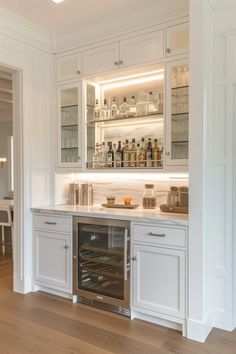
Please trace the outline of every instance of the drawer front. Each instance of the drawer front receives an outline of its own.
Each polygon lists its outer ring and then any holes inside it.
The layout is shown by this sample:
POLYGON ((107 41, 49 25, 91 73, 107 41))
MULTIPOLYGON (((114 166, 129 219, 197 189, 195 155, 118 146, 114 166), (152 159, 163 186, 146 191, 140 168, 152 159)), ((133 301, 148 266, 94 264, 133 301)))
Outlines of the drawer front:
POLYGON ((169 246, 186 247, 186 229, 171 228, 154 225, 134 224, 132 228, 132 233, 133 241, 149 243, 169 246))
POLYGON ((54 231, 62 233, 71 233, 72 226, 72 222, 71 217, 65 217, 50 215, 45 215, 34 215, 33 220, 33 227, 34 229, 38 229, 50 231, 54 231))

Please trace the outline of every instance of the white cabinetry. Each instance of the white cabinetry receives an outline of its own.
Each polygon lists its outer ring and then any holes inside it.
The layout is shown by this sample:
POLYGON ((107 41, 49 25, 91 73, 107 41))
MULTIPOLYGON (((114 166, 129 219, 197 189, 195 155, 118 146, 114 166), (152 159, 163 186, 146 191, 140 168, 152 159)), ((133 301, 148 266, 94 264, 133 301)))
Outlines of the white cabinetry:
POLYGON ((113 43, 108 45, 86 50, 83 55, 84 73, 86 75, 91 75, 96 73, 112 71, 116 69, 137 64, 148 63, 162 59, 164 50, 163 43, 163 38, 164 36, 163 31, 155 31, 147 34, 135 36, 127 39, 122 40, 119 42, 113 43))
POLYGON ((132 311, 173 322, 179 323, 183 325, 186 318, 186 242, 187 232, 186 228, 172 227, 165 227, 153 224, 134 224, 132 227, 132 239, 133 243, 132 250, 132 311))
POLYGON ((120 42, 120 64, 123 66, 129 66, 137 64, 147 63, 158 60, 163 58, 163 37, 164 35, 162 30, 138 36, 127 39, 120 42))
POLYGON ((188 53, 189 47, 189 23, 187 22, 185 23, 180 24, 167 28, 166 35, 166 56, 169 57, 188 53))
POLYGON ((57 95, 58 101, 58 167, 81 167, 82 133, 82 95, 81 82, 77 82, 79 83, 65 85, 58 87, 57 95))
POLYGON ((60 82, 64 80, 75 79, 79 77, 83 74, 82 67, 82 57, 81 53, 75 53, 77 54, 73 54, 60 57, 56 57, 56 81, 60 82))
POLYGON ((34 284, 38 286, 44 287, 49 289, 71 294, 72 292, 72 278, 71 274, 72 270, 71 268, 72 260, 72 243, 71 226, 72 222, 70 217, 59 217, 52 215, 36 215, 34 217, 33 248, 34 262, 33 266, 34 272, 34 284))
POLYGON ((83 55, 84 69, 84 74, 87 75, 114 70, 115 69, 119 67, 119 43, 117 42, 118 43, 113 43, 109 45, 103 46, 102 46, 85 51, 83 55))

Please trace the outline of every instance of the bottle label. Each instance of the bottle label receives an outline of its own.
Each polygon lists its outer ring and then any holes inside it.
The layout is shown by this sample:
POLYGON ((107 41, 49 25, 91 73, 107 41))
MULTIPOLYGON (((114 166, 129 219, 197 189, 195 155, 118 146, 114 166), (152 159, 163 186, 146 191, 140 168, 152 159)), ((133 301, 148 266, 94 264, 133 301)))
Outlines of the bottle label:
POLYGON ((128 152, 124 152, 123 155, 123 166, 125 167, 129 167, 129 153, 128 152))
POLYGON ((118 153, 117 155, 116 153, 115 163, 116 167, 119 167, 117 168, 122 167, 122 158, 120 153, 118 153))
POLYGON ((146 166, 145 155, 142 153, 140 153, 140 158, 139 156, 140 163, 140 167, 145 167, 146 166))
POLYGON ((136 153, 135 152, 131 152, 130 155, 130 167, 135 167, 136 165, 136 153))
POLYGON ((112 155, 113 154, 109 153, 107 155, 107 167, 112 167, 113 166, 113 162, 112 155))

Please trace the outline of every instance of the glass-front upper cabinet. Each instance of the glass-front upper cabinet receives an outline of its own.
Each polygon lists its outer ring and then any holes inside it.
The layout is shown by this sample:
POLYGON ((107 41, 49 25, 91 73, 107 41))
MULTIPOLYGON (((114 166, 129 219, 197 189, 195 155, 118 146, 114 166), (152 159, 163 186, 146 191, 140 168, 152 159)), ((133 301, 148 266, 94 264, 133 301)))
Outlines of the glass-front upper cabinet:
POLYGON ((87 148, 86 155, 87 169, 114 169, 118 170, 135 169, 163 169, 163 147, 164 117, 164 65, 160 64, 132 69, 128 69, 115 75, 109 75, 91 78, 87 83, 86 98, 86 128, 87 132, 86 136, 87 148))
POLYGON ((81 167, 81 131, 82 133, 81 124, 82 121, 81 116, 82 112, 81 105, 81 86, 80 82, 75 84, 61 86, 58 90, 58 158, 58 167, 81 167))
POLYGON ((172 62, 167 64, 166 69, 166 152, 166 165, 184 166, 188 164, 189 134, 189 66, 186 60, 172 62))

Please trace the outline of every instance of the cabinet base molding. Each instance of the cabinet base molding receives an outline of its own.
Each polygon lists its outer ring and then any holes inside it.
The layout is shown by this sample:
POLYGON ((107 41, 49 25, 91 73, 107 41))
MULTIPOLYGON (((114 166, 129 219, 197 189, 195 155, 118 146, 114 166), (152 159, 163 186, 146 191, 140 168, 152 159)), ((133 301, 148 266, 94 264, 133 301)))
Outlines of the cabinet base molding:
POLYGON ((35 284, 33 288, 34 293, 35 292, 40 291, 54 295, 59 296, 64 298, 69 299, 73 301, 73 295, 69 293, 62 291, 49 288, 48 287, 36 284, 35 284))
MULTIPOLYGON (((183 336, 186 336, 186 320, 178 319, 170 319, 162 318, 162 315, 152 316, 153 315, 143 313, 136 310, 132 310, 131 313, 131 319, 138 319, 153 323, 159 325, 176 330, 181 331, 183 336)), ((165 316, 163 315, 163 317, 167 317, 165 316)))
POLYGON ((200 321, 189 319, 187 321, 187 338, 193 340, 204 343, 206 339, 210 333, 213 327, 212 319, 213 315, 211 312, 204 321, 200 321))

